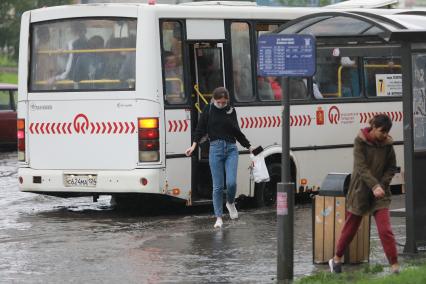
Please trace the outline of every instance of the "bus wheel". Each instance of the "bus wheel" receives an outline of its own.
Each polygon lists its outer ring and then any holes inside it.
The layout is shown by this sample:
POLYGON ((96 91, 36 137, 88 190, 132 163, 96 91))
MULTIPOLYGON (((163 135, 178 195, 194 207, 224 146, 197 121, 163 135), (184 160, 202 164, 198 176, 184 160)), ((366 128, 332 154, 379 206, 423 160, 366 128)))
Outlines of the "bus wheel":
POLYGON ((277 183, 281 181, 281 164, 277 163, 272 163, 267 165, 268 170, 270 177, 270 181, 268 182, 255 184, 255 192, 254 199, 256 207, 270 207, 276 205, 276 191, 277 183))

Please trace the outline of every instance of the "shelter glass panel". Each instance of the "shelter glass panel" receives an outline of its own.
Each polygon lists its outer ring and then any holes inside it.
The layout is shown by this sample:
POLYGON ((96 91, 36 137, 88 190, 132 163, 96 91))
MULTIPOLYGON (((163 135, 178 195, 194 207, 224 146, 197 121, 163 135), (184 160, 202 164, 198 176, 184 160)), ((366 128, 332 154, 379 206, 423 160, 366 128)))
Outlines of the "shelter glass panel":
POLYGON ((308 26, 314 23, 316 23, 323 20, 332 17, 330 16, 321 16, 319 17, 309 18, 305 20, 298 22, 288 27, 280 32, 280 34, 286 34, 297 33, 304 29, 308 26))
POLYGON ((356 19, 347 17, 337 16, 339 17, 335 17, 321 21, 306 28, 301 33, 315 34, 315 36, 341 36, 362 34, 363 32, 371 27, 370 23, 356 19))
POLYGON ((413 123, 414 127, 413 131, 414 141, 414 151, 426 151, 426 85, 425 81, 426 63, 426 54, 418 53, 420 54, 412 54, 412 72, 413 94, 413 123))
POLYGON ((182 26, 180 22, 176 21, 167 21, 162 23, 162 51, 164 82, 164 94, 165 102, 169 104, 181 104, 186 103, 183 65, 182 60, 183 56, 182 33, 182 26))
POLYGON ((248 102, 256 100, 253 89, 252 71, 250 45, 250 28, 248 23, 242 22, 233 22, 231 25, 231 35, 232 57, 234 92, 235 100, 239 102, 248 102))
POLYGON ((364 58, 364 65, 363 63, 364 73, 365 89, 367 96, 372 97, 401 96, 402 96, 402 84, 401 61, 399 57, 382 57, 380 58, 364 58))

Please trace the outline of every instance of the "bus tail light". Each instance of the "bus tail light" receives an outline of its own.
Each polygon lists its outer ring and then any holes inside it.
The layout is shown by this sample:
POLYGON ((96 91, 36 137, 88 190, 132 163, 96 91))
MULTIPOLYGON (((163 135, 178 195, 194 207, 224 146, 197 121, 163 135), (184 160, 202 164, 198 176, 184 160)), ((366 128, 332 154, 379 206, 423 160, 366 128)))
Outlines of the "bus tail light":
POLYGON ((148 162, 159 161, 160 153, 159 155, 160 146, 159 148, 160 143, 159 138, 159 118, 139 118, 138 121, 139 158, 139 162, 148 162))
POLYGON ((18 152, 18 161, 25 161, 25 120, 23 119, 18 119, 17 122, 17 132, 18 152))

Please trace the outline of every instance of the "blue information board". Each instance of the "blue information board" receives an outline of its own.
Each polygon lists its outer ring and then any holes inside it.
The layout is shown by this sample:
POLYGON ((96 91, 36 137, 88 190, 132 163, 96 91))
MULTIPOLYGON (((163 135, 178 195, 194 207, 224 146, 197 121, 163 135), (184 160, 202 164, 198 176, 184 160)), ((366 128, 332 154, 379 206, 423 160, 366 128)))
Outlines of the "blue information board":
POLYGON ((266 35, 260 35, 258 42, 258 74, 262 76, 277 76, 300 77, 310 77, 314 75, 316 70, 316 45, 315 38, 310 35, 304 35, 294 34, 290 35, 278 34, 268 34, 266 35))

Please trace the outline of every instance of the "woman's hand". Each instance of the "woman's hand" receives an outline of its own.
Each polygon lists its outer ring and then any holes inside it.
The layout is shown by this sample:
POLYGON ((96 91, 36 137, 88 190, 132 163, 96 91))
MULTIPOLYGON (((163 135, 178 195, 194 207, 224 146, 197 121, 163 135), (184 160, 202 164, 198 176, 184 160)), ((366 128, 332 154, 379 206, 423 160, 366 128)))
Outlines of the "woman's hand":
POLYGON ((249 148, 250 155, 254 149, 251 145, 249 148))
POLYGON ((383 197, 385 196, 385 192, 383 188, 381 186, 377 186, 373 191, 373 193, 375 197, 376 198, 378 199, 383 197))
POLYGON ((185 155, 189 157, 190 156, 191 156, 196 147, 197 143, 194 142, 190 148, 189 148, 185 151, 185 155))

